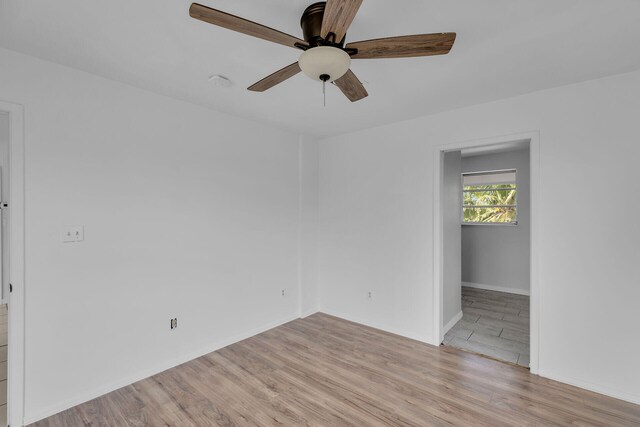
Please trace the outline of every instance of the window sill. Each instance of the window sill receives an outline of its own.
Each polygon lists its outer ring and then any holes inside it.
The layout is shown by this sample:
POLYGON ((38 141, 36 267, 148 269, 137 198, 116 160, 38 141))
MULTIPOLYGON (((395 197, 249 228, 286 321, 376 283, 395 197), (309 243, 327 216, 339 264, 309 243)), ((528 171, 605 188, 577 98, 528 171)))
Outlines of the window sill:
POLYGON ((519 225, 518 222, 512 223, 466 223, 464 222, 460 224, 463 226, 499 226, 516 227, 519 225))

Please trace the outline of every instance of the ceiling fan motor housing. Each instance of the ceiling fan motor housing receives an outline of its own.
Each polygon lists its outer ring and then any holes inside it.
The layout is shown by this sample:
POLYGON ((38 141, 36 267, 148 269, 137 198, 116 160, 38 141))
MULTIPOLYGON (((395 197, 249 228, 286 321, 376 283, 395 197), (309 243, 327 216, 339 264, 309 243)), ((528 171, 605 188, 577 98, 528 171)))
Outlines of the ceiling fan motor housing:
POLYGON ((339 41, 333 40, 328 36, 328 40, 324 40, 321 36, 321 31, 325 8, 326 2, 317 2, 307 7, 303 13, 301 20, 301 24, 304 40, 308 42, 311 47, 326 45, 340 47, 344 45, 345 38, 339 41))

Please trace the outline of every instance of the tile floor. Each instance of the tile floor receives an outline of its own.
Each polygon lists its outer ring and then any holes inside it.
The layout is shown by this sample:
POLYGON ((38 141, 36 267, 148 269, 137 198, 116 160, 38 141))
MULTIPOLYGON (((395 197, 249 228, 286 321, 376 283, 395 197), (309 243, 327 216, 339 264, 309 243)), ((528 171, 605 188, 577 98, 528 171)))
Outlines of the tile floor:
POLYGON ((6 305, 0 305, 0 426, 7 426, 7 362, 8 358, 7 355, 8 333, 8 314, 6 305))
POLYGON ((500 360, 527 367, 529 366, 529 297, 520 295, 472 288, 462 287, 462 305, 463 317, 445 336, 443 343, 450 346, 491 357, 500 360))

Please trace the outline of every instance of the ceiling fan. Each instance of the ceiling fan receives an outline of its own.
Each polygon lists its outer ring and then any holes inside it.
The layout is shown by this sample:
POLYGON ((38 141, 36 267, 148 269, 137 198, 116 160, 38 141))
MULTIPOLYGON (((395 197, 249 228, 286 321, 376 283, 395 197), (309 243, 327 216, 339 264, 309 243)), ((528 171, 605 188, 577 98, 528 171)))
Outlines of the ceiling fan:
POLYGON ((232 30, 303 51, 298 61, 268 76, 249 87, 248 90, 262 92, 301 72, 315 80, 334 83, 350 101, 354 102, 369 96, 364 86, 350 69, 351 59, 391 58, 415 57, 447 54, 453 46, 456 37, 456 33, 442 33, 400 36, 345 43, 346 34, 363 0, 330 0, 316 3, 306 8, 301 18, 301 24, 304 40, 248 20, 195 3, 189 9, 190 16, 199 20, 232 30))

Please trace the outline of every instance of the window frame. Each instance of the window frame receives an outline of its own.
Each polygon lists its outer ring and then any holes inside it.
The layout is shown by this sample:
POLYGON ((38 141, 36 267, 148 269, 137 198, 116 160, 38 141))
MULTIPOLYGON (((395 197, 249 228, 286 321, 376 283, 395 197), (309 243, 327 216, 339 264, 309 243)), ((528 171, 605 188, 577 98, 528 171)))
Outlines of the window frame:
POLYGON ((510 168, 506 169, 488 170, 483 170, 472 172, 461 172, 461 186, 460 190, 461 200, 460 218, 462 226, 478 226, 476 225, 485 226, 506 226, 517 227, 519 223, 518 217, 519 213, 518 204, 519 199, 518 194, 518 172, 517 168, 510 168), (466 222, 464 219, 464 213, 465 207, 470 208, 475 208, 472 206, 464 205, 464 192, 471 192, 471 190, 464 190, 464 175, 470 175, 507 173, 509 172, 515 172, 516 201, 515 205, 487 205, 482 207, 515 207, 515 220, 511 222, 466 222))

